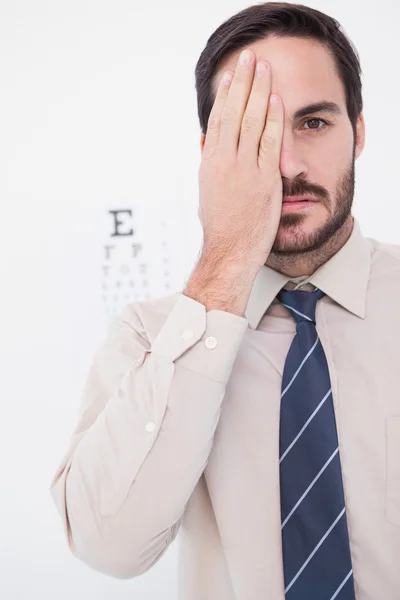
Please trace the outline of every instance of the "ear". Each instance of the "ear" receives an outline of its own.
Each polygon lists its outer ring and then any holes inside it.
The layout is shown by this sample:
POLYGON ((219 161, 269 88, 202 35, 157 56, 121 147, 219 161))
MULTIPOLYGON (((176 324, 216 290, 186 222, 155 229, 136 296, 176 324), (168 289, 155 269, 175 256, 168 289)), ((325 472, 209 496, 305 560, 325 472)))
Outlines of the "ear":
POLYGON ((365 123, 364 118, 361 112, 357 120, 356 127, 355 153, 355 160, 360 156, 363 150, 365 143, 365 123))
MULTIPOLYGON (((201 132, 200 143, 200 148, 201 152, 203 151, 206 135, 202 133, 201 132)), ((199 202, 198 211, 198 217, 202 227, 203 227, 203 223, 202 214, 200 203, 199 202)))

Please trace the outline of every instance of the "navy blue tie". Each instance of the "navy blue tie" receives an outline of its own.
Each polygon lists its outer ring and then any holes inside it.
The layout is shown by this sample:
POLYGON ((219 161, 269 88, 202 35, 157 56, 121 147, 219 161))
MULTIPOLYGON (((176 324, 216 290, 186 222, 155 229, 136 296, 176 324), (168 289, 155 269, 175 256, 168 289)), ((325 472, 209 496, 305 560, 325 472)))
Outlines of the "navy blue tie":
POLYGON ((296 332, 285 361, 282 384, 280 419, 280 481, 282 542, 285 594, 286 600, 355 600, 355 595, 338 442, 330 379, 326 357, 315 326, 316 303, 325 293, 317 289, 313 292, 296 290, 281 290, 277 297, 290 311, 296 322, 296 332))

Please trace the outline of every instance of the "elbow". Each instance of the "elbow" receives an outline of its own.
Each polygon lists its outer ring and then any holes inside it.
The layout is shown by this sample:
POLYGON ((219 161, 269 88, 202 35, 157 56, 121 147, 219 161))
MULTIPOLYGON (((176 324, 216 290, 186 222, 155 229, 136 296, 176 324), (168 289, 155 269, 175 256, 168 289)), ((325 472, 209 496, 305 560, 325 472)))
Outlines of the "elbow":
POLYGON ((123 517, 121 513, 110 518, 103 518, 97 511, 93 510, 93 504, 87 494, 83 492, 78 478, 67 480, 65 473, 63 477, 52 489, 52 494, 63 522, 65 536, 70 550, 75 557, 94 570, 118 579, 131 579, 147 572, 154 564, 158 562, 178 533, 180 523, 180 519, 171 526, 164 528, 160 522, 156 524, 153 519, 149 520, 134 514, 132 510, 123 517))
POLYGON ((117 579, 131 579, 139 576, 150 570, 162 557, 178 533, 179 522, 171 529, 162 533, 149 540, 141 543, 134 539, 128 540, 122 536, 113 540, 108 539, 101 543, 92 544, 92 540, 74 539, 70 547, 75 557, 93 570, 117 579))
POLYGON ((139 560, 134 556, 126 557, 126 559, 122 559, 113 555, 107 549, 107 552, 88 552, 83 548, 79 548, 74 553, 75 557, 91 569, 114 578, 123 580, 132 579, 146 572, 151 567, 139 560))

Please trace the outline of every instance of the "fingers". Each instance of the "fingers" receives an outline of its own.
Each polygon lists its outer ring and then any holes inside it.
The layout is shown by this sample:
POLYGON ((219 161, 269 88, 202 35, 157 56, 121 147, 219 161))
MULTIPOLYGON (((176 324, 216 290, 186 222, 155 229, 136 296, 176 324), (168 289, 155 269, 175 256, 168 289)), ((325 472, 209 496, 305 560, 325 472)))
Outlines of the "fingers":
POLYGON ((255 67, 255 56, 253 52, 247 49, 242 52, 237 63, 233 79, 228 92, 225 104, 222 109, 219 139, 219 146, 223 155, 237 155, 242 122, 253 80, 255 67), (247 56, 248 62, 243 61, 247 56))
POLYGON ((271 87, 271 72, 269 62, 262 60, 257 62, 255 70, 250 93, 242 120, 238 150, 238 156, 242 164, 249 164, 256 165, 258 160, 259 147, 260 139, 265 127, 271 87))
POLYGON ((231 82, 233 77, 233 73, 227 70, 222 76, 219 83, 214 103, 208 119, 207 130, 202 154, 204 158, 212 156, 219 143, 220 128, 222 111, 225 104, 231 82))
POLYGON ((259 143, 258 164, 259 168, 268 167, 274 167, 279 168, 281 150, 282 146, 284 123, 284 106, 280 97, 274 94, 270 96, 265 128, 262 133, 261 139, 259 143))
POLYGON ((283 103, 277 95, 271 96, 271 89, 272 77, 270 65, 266 60, 259 60, 256 65, 250 93, 242 121, 238 149, 238 157, 241 163, 249 166, 253 165, 273 167, 279 166, 283 132, 283 103))
POLYGON ((242 51, 234 73, 230 73, 231 79, 224 79, 229 72, 224 73, 220 80, 215 99, 208 122, 206 137, 203 150, 203 157, 212 156, 216 149, 225 157, 239 157, 242 163, 254 166, 274 165, 279 164, 283 133, 284 109, 282 101, 278 96, 276 106, 271 101, 271 69, 269 63, 263 60, 256 62, 254 53, 247 49, 246 51, 250 60, 244 63, 242 51))

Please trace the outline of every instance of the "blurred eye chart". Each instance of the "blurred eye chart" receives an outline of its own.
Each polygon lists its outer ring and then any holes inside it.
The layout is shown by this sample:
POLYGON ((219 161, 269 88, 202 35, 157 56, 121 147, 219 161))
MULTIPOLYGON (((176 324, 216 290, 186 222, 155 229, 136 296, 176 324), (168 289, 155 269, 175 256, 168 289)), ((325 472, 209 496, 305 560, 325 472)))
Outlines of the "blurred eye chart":
POLYGON ((118 315, 129 302, 143 301, 177 292, 183 287, 190 270, 190 265, 194 265, 195 254, 191 253, 191 263, 186 254, 186 262, 182 258, 182 240, 176 236, 176 223, 168 216, 149 214, 149 208, 142 204, 127 203, 108 209, 105 214, 104 240, 102 244, 101 278, 103 307, 108 321, 118 315))

